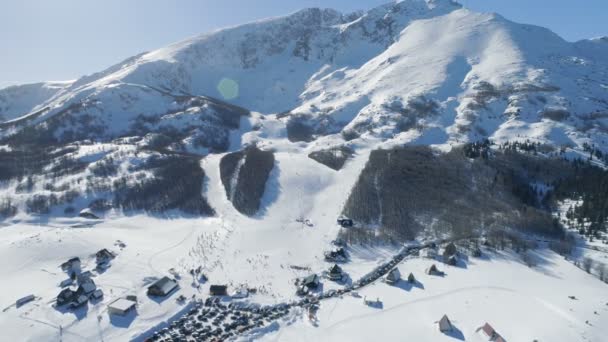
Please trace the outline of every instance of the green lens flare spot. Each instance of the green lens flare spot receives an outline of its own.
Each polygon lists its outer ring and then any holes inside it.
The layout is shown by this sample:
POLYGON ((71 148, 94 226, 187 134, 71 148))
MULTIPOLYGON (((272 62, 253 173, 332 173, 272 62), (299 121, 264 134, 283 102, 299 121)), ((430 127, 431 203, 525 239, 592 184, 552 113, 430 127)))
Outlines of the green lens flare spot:
POLYGON ((222 78, 219 83, 217 87, 218 90, 222 97, 227 100, 233 99, 238 97, 239 93, 239 87, 238 83, 234 80, 227 78, 222 78))

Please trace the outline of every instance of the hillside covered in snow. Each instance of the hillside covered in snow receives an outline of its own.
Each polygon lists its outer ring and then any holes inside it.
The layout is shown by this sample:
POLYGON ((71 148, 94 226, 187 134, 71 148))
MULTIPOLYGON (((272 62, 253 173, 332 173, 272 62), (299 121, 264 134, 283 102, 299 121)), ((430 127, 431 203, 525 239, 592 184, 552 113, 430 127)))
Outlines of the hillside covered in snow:
POLYGON ((515 23, 497 14, 475 13, 450 0, 403 0, 352 14, 316 8, 207 33, 132 57, 102 71, 76 80, 14 86, 0 90, 0 257, 7 261, 0 270, 11 286, 1 297, 0 328, 14 340, 110 341, 177 340, 329 340, 412 339, 418 341, 488 341, 478 329, 487 321, 508 341, 603 341, 608 324, 608 247, 608 41, 605 37, 569 43, 545 28, 515 23), (166 275, 178 286, 165 296, 149 295, 147 288, 166 275), (211 285, 227 285, 228 293, 209 303, 211 285), (436 323, 445 313, 451 321, 452 330, 440 332, 436 323), (401 270, 402 280, 389 285, 384 278, 394 268, 401 270), (81 287, 91 279, 103 295, 97 298, 81 287), (134 310, 111 307, 117 300, 134 305, 134 310), (61 290, 76 307, 59 305, 61 290), (74 272, 64 263, 77 257, 79 266, 74 272), (457 243, 457 252, 443 255, 452 241, 457 243), (426 272, 434 262, 443 272, 426 272), (339 282, 330 272, 341 270, 339 282), (411 271, 418 281, 406 282, 411 271))
MULTIPOLYGON (((131 133, 140 118, 160 118, 187 110, 191 106, 182 104, 190 97, 209 96, 267 115, 275 114, 288 127, 300 127, 310 133, 295 139, 308 141, 324 136, 341 133, 348 139, 370 136, 422 143, 446 144, 489 138, 498 141, 516 138, 518 134, 537 141, 576 147, 587 141, 603 145, 605 141, 608 81, 606 61, 608 45, 601 39, 568 43, 547 29, 514 23, 496 14, 473 13, 450 0, 410 0, 379 7, 364 13, 342 14, 332 10, 307 9, 293 14, 201 35, 159 50, 135 56, 101 72, 62 84, 51 83, 7 88, 0 93, 0 116, 4 121, 3 136, 8 137, 29 126, 49 131, 50 139, 64 142, 80 138, 113 138, 131 133), (88 127, 104 129, 80 135, 73 133, 88 127), (53 117, 59 117, 54 127, 41 127, 53 117)), ((181 129, 177 122, 166 122, 172 127, 181 129)))
MULTIPOLYGON (((121 202, 110 195, 132 183, 145 188, 141 181, 107 184, 108 174, 117 175, 128 168, 134 157, 123 152, 203 157, 211 153, 234 152, 249 144, 258 144, 267 150, 307 151, 311 154, 348 145, 370 148, 412 145, 433 145, 447 151, 453 146, 490 140, 496 143, 523 142, 581 152, 589 145, 602 154, 607 151, 606 136, 608 125, 608 47, 604 38, 568 43, 547 29, 514 23, 496 14, 473 13, 452 0, 408 0, 381 6, 368 11, 346 14, 326 9, 306 9, 289 15, 207 33, 158 50, 134 56, 103 71, 72 81, 15 86, 0 90, 0 136, 4 160, 12 160, 18 155, 55 155, 46 150, 49 146, 79 150, 44 162, 38 168, 59 173, 86 175, 88 171, 103 178, 85 186, 58 186, 66 191, 42 195, 73 198, 68 189, 97 193, 86 199, 121 202)), ((14 190, 51 188, 37 179, 43 171, 25 172, 31 165, 24 163, 0 175, 4 180, 27 179, 27 184, 12 183, 14 190)), ((6 200, 24 210, 23 203, 32 196, 15 196, 6 200)), ((51 207, 67 202, 46 198, 51 207)))

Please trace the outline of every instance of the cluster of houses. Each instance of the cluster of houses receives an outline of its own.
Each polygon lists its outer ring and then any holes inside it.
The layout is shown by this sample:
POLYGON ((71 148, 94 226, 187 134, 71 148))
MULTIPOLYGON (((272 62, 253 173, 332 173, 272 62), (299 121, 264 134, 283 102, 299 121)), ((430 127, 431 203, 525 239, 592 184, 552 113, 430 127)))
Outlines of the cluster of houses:
MULTIPOLYGON (((394 268, 386 275, 385 280, 385 282, 390 285, 395 285, 401 280, 401 276, 400 272, 398 268, 394 268)), ((407 278, 407 282, 411 284, 415 284, 417 280, 413 274, 414 273, 409 273, 408 277, 407 278)))
MULTIPOLYGON (((59 307, 68 306, 72 308, 77 308, 83 306, 90 300, 100 300, 103 296, 103 291, 97 287, 93 279, 94 274, 90 271, 81 271, 82 264, 79 257, 73 257, 60 265, 60 268, 70 276, 58 285, 63 288, 57 296, 55 304, 59 307)), ((111 260, 115 258, 115 254, 106 249, 102 249, 95 254, 97 270, 108 268, 111 260)))
MULTIPOLYGON (((82 271, 80 258, 74 257, 61 264, 61 269, 71 276, 69 278, 61 282, 60 286, 63 288, 56 298, 56 305, 59 307, 68 306, 71 308, 77 308, 82 306, 91 300, 100 300, 103 296, 103 291, 97 287, 93 279, 94 274, 90 271, 82 271), (75 281, 78 287, 73 287, 75 281)), ((164 276, 147 287, 147 294, 152 297, 165 297, 180 287, 178 283, 175 279, 164 276)), ((115 300, 108 305, 108 310, 109 314, 125 316, 136 309, 137 301, 137 296, 127 296, 124 298, 119 298, 115 300)), ((110 262, 117 256, 107 249, 103 249, 95 253, 96 269, 100 271, 106 269, 110 266, 110 262)), ((210 287, 212 295, 226 295, 227 287, 222 285, 214 285, 210 287)))
MULTIPOLYGON (((90 271, 80 271, 81 263, 80 258, 74 257, 65 262, 61 266, 62 270, 70 274, 70 278, 62 282, 60 286, 65 288, 58 295, 56 299, 56 305, 59 307, 68 306, 71 308, 77 308, 85 305, 88 301, 101 299, 103 296, 103 291, 97 287, 93 279, 93 273, 90 271), (77 287, 73 287, 75 280, 77 287)), ((108 305, 108 313, 124 316, 135 310, 137 303, 137 296, 127 296, 124 298, 119 298, 115 300, 108 305)), ((178 282, 167 277, 163 277, 152 284, 148 287, 147 292, 151 296, 159 296, 163 297, 168 295, 178 287, 178 282)), ((108 267, 111 260, 115 258, 115 254, 106 249, 102 249, 95 254, 97 269, 104 269, 108 267)))
MULTIPOLYGON (((449 243, 444 249, 440 259, 439 254, 436 246, 434 247, 428 248, 423 251, 423 257, 433 260, 437 259, 441 260, 446 264, 452 266, 457 266, 458 262, 458 249, 454 243, 449 243)), ((436 275, 443 276, 445 273, 439 270, 434 263, 431 267, 426 270, 426 273, 430 275, 436 275)), ((479 250, 479 255, 481 253, 479 250)))
POLYGON ((72 288, 71 285, 61 290, 56 299, 56 303, 58 307, 69 305, 72 308, 77 308, 83 306, 90 300, 100 300, 103 296, 103 291, 97 287, 91 276, 92 276, 91 272, 79 273, 76 280, 77 284, 77 288, 72 288))
MULTIPOLYGON (((453 265, 457 265, 457 254, 458 252, 455 245, 452 242, 445 247, 443 254, 444 260, 448 264, 453 265)), ((384 279, 387 284, 394 285, 398 283, 401 279, 401 275, 399 269, 395 267, 388 272, 384 279)), ((439 270, 436 264, 432 264, 429 268, 426 269, 425 273, 429 275, 444 276, 445 274, 443 271, 439 270)), ((434 258, 437 256, 435 248, 426 249, 427 253, 424 257, 434 258)), ((416 284, 416 279, 412 272, 407 276, 407 281, 412 284, 416 284)))
MULTIPOLYGON (((179 283, 174 279, 164 276, 148 286, 147 291, 147 295, 151 297, 164 297, 168 296, 179 288, 179 283)), ((124 316, 136 309, 137 299, 135 296, 127 296, 124 298, 120 298, 109 304, 108 309, 108 313, 117 315, 124 316)), ((227 285, 210 285, 210 296, 227 296, 227 285)))

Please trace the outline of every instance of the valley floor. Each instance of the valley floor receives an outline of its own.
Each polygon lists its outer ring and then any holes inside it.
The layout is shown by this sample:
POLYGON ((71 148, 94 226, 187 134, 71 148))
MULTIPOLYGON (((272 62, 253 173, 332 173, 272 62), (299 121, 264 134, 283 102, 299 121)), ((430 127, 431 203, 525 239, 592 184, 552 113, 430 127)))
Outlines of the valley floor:
MULTIPOLYGON (((89 228, 67 228, 68 222, 55 222, 46 227, 17 225, 0 229, 0 257, 5 260, 0 267, 5 283, 19 285, 3 287, 2 306, 7 308, 0 315, 0 324, 4 336, 12 340, 123 341, 132 339, 184 310, 175 300, 178 295, 207 297, 209 283, 248 284, 265 290, 245 300, 258 303, 275 303, 295 298, 292 280, 310 271, 294 271, 289 265, 299 259, 261 245, 257 259, 252 252, 242 259, 233 257, 235 247, 226 245, 233 233, 217 219, 198 220, 182 218, 170 219, 133 217, 118 219, 89 228), (105 291, 105 299, 72 312, 54 309, 52 302, 59 291, 58 283, 67 277, 57 266, 69 256, 80 255, 85 269, 93 268, 94 258, 90 254, 107 246, 119 253, 108 271, 94 276, 95 283, 105 291), (153 300, 144 294, 149 277, 166 275, 170 267, 181 273, 180 290, 162 301, 153 300), (119 319, 107 314, 107 303, 126 294, 138 295, 138 315, 119 319), (205 258, 203 250, 209 251, 209 256, 226 255, 225 260, 217 259, 206 266, 210 282, 199 289, 191 286, 192 279, 185 271, 200 258, 205 258), (31 293, 39 298, 17 309, 13 306, 14 300, 31 293), (126 243, 123 250, 113 244, 118 240, 126 243), (203 248, 200 236, 206 236, 203 248)), ((380 338, 387 340, 446 341, 454 340, 485 341, 475 330, 487 321, 509 341, 603 341, 608 334, 608 292, 605 284, 546 248, 535 252, 537 266, 529 269, 514 253, 486 251, 482 259, 472 258, 457 267, 437 264, 447 274, 443 277, 425 275, 424 270, 437 261, 411 256, 399 265, 403 278, 412 272, 419 282, 413 285, 403 282, 391 287, 380 280, 358 291, 359 298, 351 295, 322 301, 315 325, 310 323, 307 312, 295 309, 287 319, 246 336, 242 340, 259 339, 273 341, 347 340, 364 341, 380 338), (436 322, 446 313, 456 328, 450 335, 439 333, 436 322), (364 299, 380 299, 380 307, 371 307, 364 304, 364 299)), ((352 261, 343 267, 353 279, 358 279, 398 251, 390 248, 358 248, 351 251, 352 261)), ((302 264, 318 274, 329 266, 317 253, 300 259, 302 264)), ((341 286, 324 279, 324 291, 341 286)))

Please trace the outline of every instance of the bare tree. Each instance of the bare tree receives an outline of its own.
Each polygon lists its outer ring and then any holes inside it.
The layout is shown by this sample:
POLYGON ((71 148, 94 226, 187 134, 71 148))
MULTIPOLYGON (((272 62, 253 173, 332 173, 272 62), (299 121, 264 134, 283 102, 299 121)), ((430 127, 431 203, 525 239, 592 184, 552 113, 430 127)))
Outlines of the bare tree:
POLYGON ((529 267, 533 267, 536 266, 536 262, 535 262, 533 254, 528 250, 527 250, 522 253, 522 259, 525 264, 529 267))
POLYGON ((593 267, 594 262, 592 258, 587 257, 583 259, 582 267, 587 273, 591 273, 591 271, 593 267))

